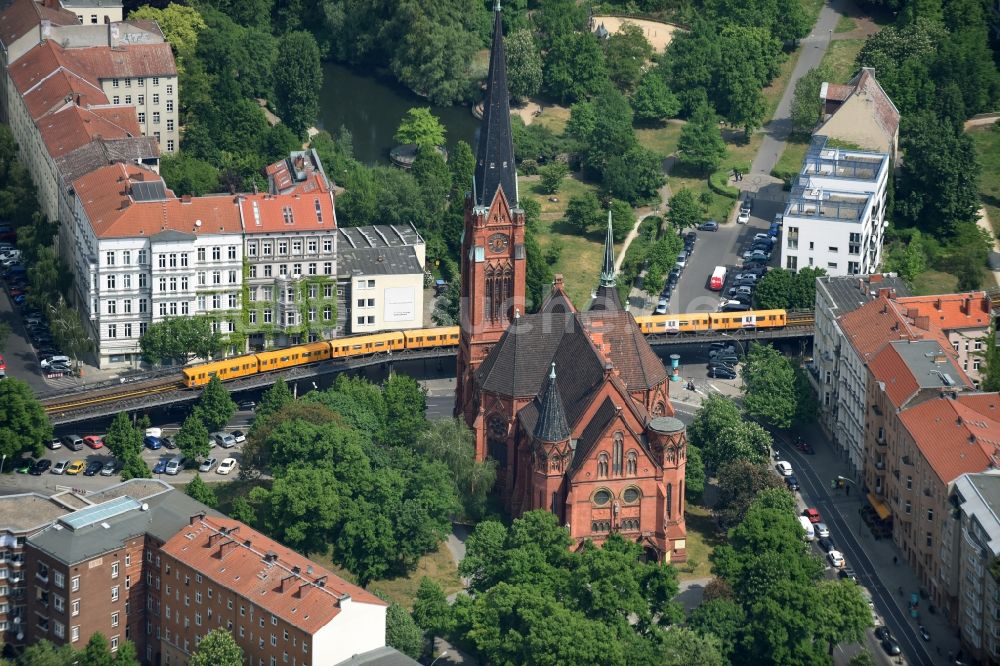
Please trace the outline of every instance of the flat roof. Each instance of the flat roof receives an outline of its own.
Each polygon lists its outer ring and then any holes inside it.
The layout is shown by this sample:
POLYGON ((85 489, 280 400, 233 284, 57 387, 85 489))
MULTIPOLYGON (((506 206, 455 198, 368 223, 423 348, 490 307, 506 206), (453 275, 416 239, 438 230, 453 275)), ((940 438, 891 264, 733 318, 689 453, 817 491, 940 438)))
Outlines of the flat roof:
POLYGON ((411 223, 410 225, 383 225, 356 227, 340 227, 337 232, 341 235, 339 246, 345 249, 356 248, 401 247, 423 244, 424 240, 411 223))
POLYGON ((12 532, 25 532, 41 528, 72 511, 68 507, 59 504, 56 500, 38 493, 25 493, 0 497, 0 529, 12 532))
POLYGON ((921 388, 964 387, 963 375, 954 364, 953 360, 936 340, 915 340, 911 341, 898 341, 890 343, 895 349, 912 374, 914 379, 921 388))
POLYGON ((788 216, 850 222, 859 222, 868 206, 872 195, 859 193, 850 193, 827 190, 819 188, 806 188, 800 180, 800 184, 793 188, 789 197, 784 214, 788 216))
POLYGON ((877 298, 879 289, 889 289, 894 290, 897 297, 904 297, 909 295, 909 289, 904 280, 892 273, 884 274, 841 276, 822 276, 817 279, 817 288, 825 292, 839 314, 852 311, 877 298))

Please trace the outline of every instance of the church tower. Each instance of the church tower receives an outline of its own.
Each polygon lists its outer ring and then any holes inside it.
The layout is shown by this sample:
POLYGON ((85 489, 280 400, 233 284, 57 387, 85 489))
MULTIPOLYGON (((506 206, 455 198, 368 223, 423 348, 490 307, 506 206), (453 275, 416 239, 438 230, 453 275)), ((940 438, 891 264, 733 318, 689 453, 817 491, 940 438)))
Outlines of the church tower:
POLYGON ((514 318, 525 312, 525 282, 526 268, 524 214, 519 205, 511 126, 500 8, 498 0, 494 8, 494 27, 482 121, 476 153, 476 160, 472 188, 465 201, 465 224, 461 248, 461 336, 457 364, 456 415, 464 415, 470 426, 476 413, 473 374, 514 318))

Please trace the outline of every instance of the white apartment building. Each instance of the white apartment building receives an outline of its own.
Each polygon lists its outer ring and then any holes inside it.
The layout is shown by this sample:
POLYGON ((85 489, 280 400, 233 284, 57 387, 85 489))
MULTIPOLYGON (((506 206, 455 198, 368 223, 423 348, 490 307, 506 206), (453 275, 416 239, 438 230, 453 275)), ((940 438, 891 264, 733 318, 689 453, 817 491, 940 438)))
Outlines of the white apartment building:
POLYGON ((79 301, 96 345, 99 367, 139 362, 139 339, 149 325, 169 317, 203 315, 212 319, 215 329, 224 335, 241 331, 243 278, 243 239, 238 206, 232 195, 176 198, 167 192, 158 174, 137 166, 118 164, 99 169, 76 180, 73 185, 76 196, 74 266, 79 301))
MULTIPOLYGON (((63 9, 74 13, 81 24, 103 24, 123 21, 123 3, 119 0, 59 0, 58 3, 63 9)), ((47 0, 52 4, 57 4, 52 0, 47 0)))
POLYGON ((792 190, 785 208, 781 265, 790 270, 812 267, 825 269, 828 275, 836 276, 874 273, 881 264, 883 234, 885 229, 885 204, 889 165, 889 154, 827 147, 827 136, 815 135, 812 140, 797 183, 792 190))
POLYGON ((239 195, 239 204, 248 270, 247 278, 248 342, 251 349, 263 349, 270 346, 285 346, 311 340, 333 338, 336 333, 337 311, 337 228, 333 193, 315 151, 299 151, 267 168, 269 193, 239 195))
POLYGON ((834 443, 843 457, 850 462, 857 475, 863 468, 867 373, 866 362, 844 329, 841 318, 878 298, 907 294, 906 283, 894 274, 875 274, 869 276, 837 277, 822 276, 816 280, 815 326, 813 361, 810 367, 810 378, 817 390, 819 406, 819 422, 825 433, 834 443))
POLYGON ((342 315, 341 324, 345 333, 355 334, 423 327, 423 298, 425 262, 425 242, 413 226, 380 225, 365 227, 354 227, 339 229, 338 280, 340 286, 342 315))
POLYGON ((997 579, 1000 573, 997 563, 1000 556, 1000 471, 991 470, 983 473, 965 474, 954 480, 949 505, 952 510, 942 523, 939 578, 939 584, 947 595, 946 609, 950 620, 959 627, 963 648, 976 663, 1000 664, 1000 584, 997 579))

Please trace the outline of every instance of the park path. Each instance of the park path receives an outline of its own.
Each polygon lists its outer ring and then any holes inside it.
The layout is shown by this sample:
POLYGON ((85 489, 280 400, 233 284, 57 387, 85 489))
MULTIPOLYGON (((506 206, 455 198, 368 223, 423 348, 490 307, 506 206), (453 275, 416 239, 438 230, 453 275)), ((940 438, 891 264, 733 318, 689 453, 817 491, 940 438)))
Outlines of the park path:
MULTIPOLYGON (((977 219, 977 226, 987 233, 991 241, 990 251, 992 256, 997 256, 1000 252, 1000 240, 994 232, 989 216, 985 207, 980 207, 977 219)), ((988 261, 988 269, 992 272, 997 285, 1000 285, 1000 271, 993 268, 993 261, 988 261)))
POLYGON ((791 108, 796 82, 809 71, 819 65, 828 48, 839 20, 851 8, 847 0, 835 0, 824 5, 810 34, 801 41, 801 51, 797 62, 773 117, 763 128, 764 136, 763 141, 751 165, 751 173, 756 177, 746 179, 740 183, 749 188, 762 175, 767 178, 771 178, 770 174, 784 150, 792 128, 791 121, 791 108))
MULTIPOLYGON (((659 191, 660 204, 635 209, 637 217, 635 224, 622 243, 615 260, 615 272, 619 272, 627 251, 631 244, 637 236, 640 227, 643 221, 649 216, 664 214, 667 208, 670 197, 670 189, 666 181, 659 191)), ((672 164, 671 158, 665 159, 663 168, 665 176, 669 174, 669 169, 672 164)))

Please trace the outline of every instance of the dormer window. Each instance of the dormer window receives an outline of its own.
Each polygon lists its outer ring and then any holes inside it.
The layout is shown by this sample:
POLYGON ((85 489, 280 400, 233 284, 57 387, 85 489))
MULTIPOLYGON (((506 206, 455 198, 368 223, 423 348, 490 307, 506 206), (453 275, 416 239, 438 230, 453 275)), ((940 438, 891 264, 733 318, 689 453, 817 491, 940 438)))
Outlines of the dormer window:
POLYGON ((293 217, 292 208, 289 206, 285 206, 282 210, 284 220, 285 224, 289 225, 293 224, 293 217))

